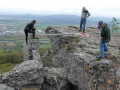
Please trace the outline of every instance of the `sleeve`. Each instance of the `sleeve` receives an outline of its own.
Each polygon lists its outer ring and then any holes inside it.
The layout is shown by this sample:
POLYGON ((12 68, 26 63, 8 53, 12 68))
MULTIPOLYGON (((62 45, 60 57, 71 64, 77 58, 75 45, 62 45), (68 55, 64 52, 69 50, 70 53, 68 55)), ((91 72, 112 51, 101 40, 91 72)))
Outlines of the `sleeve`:
POLYGON ((101 32, 101 37, 105 37, 105 30, 104 29, 106 28, 103 28, 101 32))
POLYGON ((91 15, 88 10, 86 10, 87 16, 88 17, 91 15))

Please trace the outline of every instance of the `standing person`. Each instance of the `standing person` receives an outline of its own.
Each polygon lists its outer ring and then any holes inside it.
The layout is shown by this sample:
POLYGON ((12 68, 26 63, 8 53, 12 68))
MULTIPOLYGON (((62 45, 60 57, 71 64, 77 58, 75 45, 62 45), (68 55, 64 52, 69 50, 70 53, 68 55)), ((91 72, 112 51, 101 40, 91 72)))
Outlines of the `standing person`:
POLYGON ((35 32, 36 28, 34 28, 34 24, 36 23, 36 20, 33 20, 33 21, 27 24, 24 30, 26 38, 26 44, 28 44, 27 39, 28 41, 28 33, 33 33, 33 38, 34 40, 35 32))
POLYGON ((107 24, 105 23, 102 22, 104 21, 99 21, 98 24, 98 28, 100 32, 100 53, 99 58, 103 58, 104 56, 104 51, 108 51, 108 49, 105 43, 109 43, 110 39, 110 29, 109 29, 107 24))
POLYGON ((85 30, 86 20, 88 16, 89 18, 90 14, 86 8, 84 7, 82 8, 81 19, 80 24, 80 28, 79 32, 81 32, 82 28, 82 24, 83 26, 83 33, 85 33, 85 30))

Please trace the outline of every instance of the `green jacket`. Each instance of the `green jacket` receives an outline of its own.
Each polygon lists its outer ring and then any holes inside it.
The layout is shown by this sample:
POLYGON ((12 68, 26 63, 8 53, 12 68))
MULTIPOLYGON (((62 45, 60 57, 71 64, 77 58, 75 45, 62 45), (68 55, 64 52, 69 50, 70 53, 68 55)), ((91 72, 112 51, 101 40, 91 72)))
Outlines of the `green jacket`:
POLYGON ((101 33, 101 37, 103 37, 103 41, 104 43, 108 43, 110 40, 110 29, 109 29, 107 24, 105 22, 101 33))

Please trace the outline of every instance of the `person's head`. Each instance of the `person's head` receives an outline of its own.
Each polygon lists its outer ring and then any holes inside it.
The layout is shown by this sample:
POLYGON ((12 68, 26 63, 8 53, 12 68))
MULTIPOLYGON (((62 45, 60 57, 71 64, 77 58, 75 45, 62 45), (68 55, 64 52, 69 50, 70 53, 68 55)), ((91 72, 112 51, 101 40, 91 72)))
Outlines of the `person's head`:
POLYGON ((85 12, 86 9, 83 5, 82 10, 82 12, 85 12))
POLYGON ((36 20, 31 21, 35 24, 36 22, 36 20))
POLYGON ((101 27, 101 29, 104 25, 103 21, 102 20, 98 22, 98 27, 101 27))

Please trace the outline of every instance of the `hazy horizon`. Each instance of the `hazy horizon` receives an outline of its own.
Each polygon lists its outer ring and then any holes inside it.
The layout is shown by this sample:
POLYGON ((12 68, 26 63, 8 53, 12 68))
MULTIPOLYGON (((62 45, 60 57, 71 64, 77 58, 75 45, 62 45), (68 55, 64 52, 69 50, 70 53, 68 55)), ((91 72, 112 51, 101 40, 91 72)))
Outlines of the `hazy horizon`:
MULTIPOLYGON (((61 14, 57 13, 51 14, 47 14, 47 12, 45 13, 41 13, 43 14, 39 13, 35 14, 27 13, 0 13, 0 15, 11 15, 15 16, 20 15, 30 15, 43 16, 47 16, 60 15, 74 15, 80 17, 82 15, 69 14, 61 14)), ((99 17, 100 18, 113 18, 113 16, 90 16, 89 18, 99 17)), ((120 19, 120 17, 116 17, 114 18, 120 19)))
POLYGON ((0 14, 25 14, 42 15, 48 15, 61 14, 74 15, 81 16, 81 11, 83 6, 85 6, 88 11, 90 12, 92 18, 93 17, 119 17, 120 13, 120 9, 118 0, 109 0, 109 2, 104 0, 100 0, 99 2, 96 0, 59 0, 61 1, 55 0, 0 0, 1 1, 0 6, 0 14))

